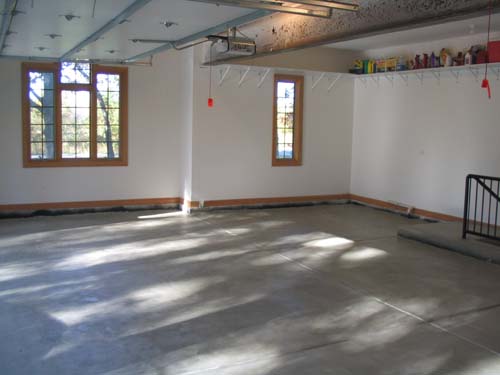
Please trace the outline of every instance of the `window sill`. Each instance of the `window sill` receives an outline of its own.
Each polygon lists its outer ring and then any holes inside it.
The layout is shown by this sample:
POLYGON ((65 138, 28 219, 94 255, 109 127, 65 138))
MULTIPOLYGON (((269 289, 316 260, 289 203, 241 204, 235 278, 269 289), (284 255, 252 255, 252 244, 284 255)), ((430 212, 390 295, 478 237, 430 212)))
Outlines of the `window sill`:
POLYGON ((128 160, 118 160, 104 160, 100 161, 92 160, 67 160, 45 161, 36 161, 34 160, 24 161, 23 168, 32 168, 73 167, 109 167, 128 166, 128 160))
POLYGON ((274 167, 283 167, 298 166, 302 166, 302 161, 300 160, 275 160, 277 159, 273 160, 272 165, 274 167))

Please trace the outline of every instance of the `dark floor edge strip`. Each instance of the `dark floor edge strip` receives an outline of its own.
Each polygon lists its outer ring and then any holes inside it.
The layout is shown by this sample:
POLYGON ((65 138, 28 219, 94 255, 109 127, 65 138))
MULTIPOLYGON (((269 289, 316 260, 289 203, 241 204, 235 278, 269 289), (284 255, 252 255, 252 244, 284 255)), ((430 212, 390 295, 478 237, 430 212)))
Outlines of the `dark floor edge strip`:
POLYGON ((402 238, 429 245, 442 249, 454 252, 464 256, 470 257, 479 260, 494 264, 500 265, 500 261, 478 254, 470 252, 454 247, 453 247, 446 243, 442 242, 425 239, 419 237, 403 231, 399 231, 398 236, 402 238))

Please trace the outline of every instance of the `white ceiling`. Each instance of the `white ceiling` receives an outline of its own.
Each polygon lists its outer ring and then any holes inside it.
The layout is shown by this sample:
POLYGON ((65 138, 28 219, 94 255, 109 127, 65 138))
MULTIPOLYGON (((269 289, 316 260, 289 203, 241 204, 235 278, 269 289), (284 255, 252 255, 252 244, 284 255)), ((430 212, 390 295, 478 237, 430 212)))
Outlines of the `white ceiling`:
MULTIPOLYGON (((10 30, 15 32, 7 37, 3 54, 17 56, 51 57, 58 58, 103 26, 134 2, 134 0, 96 0, 95 18, 91 18, 94 0, 32 0, 19 0, 17 9, 25 13, 14 17, 10 30), (71 14, 81 17, 68 21, 60 15, 71 14), (59 34, 63 36, 52 39, 46 34, 59 34), (46 47, 42 52, 37 47, 46 47)), ((170 40, 177 40, 219 24, 253 12, 253 10, 193 2, 185 0, 153 0, 127 19, 131 21, 117 26, 105 34, 97 41, 89 45, 73 57, 95 59, 113 59, 122 60, 150 50, 160 45, 154 44, 134 43, 128 40, 134 38, 170 40), (171 21, 179 24, 168 28, 163 25, 162 21, 171 21)), ((6 2, 1 0, 2 5, 6 2)))
MULTIPOLYGON (((112 19, 136 0, 96 0, 95 16, 91 17, 94 0, 19 0, 17 10, 24 12, 14 17, 10 29, 13 33, 7 37, 3 55, 59 58, 112 19), (71 14, 80 17, 69 21, 62 15, 71 14), (58 34, 62 37, 50 38, 47 34, 58 34)), ((123 60, 153 49, 160 44, 133 43, 129 39, 148 39, 177 40, 222 23, 253 12, 254 10, 181 0, 153 0, 128 18, 129 22, 116 26, 96 41, 88 45, 72 57, 86 59, 104 59, 123 60), (163 25, 164 20, 179 24, 168 28, 163 25)), ((487 17, 480 17, 471 19, 412 29, 331 44, 327 47, 355 50, 367 50, 462 36, 483 33, 487 30, 487 17)), ((500 32, 500 13, 493 17, 493 29, 500 32)), ((7 0, 0 0, 1 10, 7 0)))
MULTIPOLYGON (((483 33, 487 32, 488 17, 477 17, 458 21, 450 22, 424 27, 411 29, 373 36, 326 45, 326 47, 359 51, 369 50, 402 45, 445 39, 483 33)), ((492 29, 495 31, 500 31, 500 14, 495 14, 492 18, 492 29)))

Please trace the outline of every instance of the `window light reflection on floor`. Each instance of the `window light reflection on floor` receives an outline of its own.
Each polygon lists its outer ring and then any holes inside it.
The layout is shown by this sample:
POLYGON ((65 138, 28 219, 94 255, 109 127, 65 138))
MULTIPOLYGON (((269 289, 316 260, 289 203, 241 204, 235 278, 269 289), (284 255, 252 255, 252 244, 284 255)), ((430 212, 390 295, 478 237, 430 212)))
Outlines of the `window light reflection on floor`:
POLYGON ((175 211, 171 212, 165 212, 163 213, 146 215, 138 216, 138 219, 144 220, 147 219, 156 219, 173 217, 184 216, 186 215, 186 213, 182 211, 175 211))
POLYGON ((357 261, 361 261, 381 257, 386 256, 387 252, 383 250, 374 248, 366 247, 355 249, 340 255, 340 259, 344 261, 350 261, 352 262, 357 261))
POLYGON ((345 249, 351 247, 354 243, 354 241, 345 238, 339 237, 328 237, 330 238, 326 238, 318 240, 311 241, 305 244, 305 246, 315 247, 322 248, 332 248, 342 250, 340 249, 345 249))

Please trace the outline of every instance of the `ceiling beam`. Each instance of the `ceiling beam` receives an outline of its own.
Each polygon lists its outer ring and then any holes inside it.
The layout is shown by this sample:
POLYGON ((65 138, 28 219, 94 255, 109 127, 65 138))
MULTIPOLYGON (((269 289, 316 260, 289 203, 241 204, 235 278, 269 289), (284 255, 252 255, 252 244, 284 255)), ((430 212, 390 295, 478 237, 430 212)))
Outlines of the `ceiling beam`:
POLYGON ((60 57, 61 60, 70 59, 72 55, 73 55, 79 51, 83 48, 97 40, 104 34, 112 29, 131 16, 150 2, 152 0, 136 0, 129 6, 118 15, 109 21, 103 26, 95 32, 90 35, 60 57))
POLYGON ((306 5, 324 7, 341 10, 353 11, 357 11, 359 8, 359 4, 342 1, 324 0, 293 0, 294 3, 298 3, 306 5))
POLYGON ((218 6, 220 5, 253 9, 264 9, 264 10, 308 16, 323 18, 330 18, 331 14, 331 9, 326 8, 310 9, 283 5, 269 1, 264 2, 248 0, 189 0, 192 1, 213 4, 218 6))
POLYGON ((0 55, 4 48, 7 36, 12 20, 14 16, 14 12, 17 5, 17 0, 5 0, 5 8, 3 9, 2 22, 0 28, 0 55))
MULTIPOLYGON (((382 1, 364 0, 358 0, 359 9, 357 13, 349 12, 333 11, 331 19, 322 19, 284 14, 275 14, 271 17, 265 17, 241 28, 245 34, 254 36, 257 47, 257 55, 265 55, 322 45, 390 32, 409 29, 479 16, 487 15, 489 0, 448 0, 434 1, 412 0, 386 0, 382 1)), ((500 0, 491 0, 494 12, 500 12, 500 0)), ((219 62, 236 61, 241 58, 229 58, 219 62)))
POLYGON ((148 51, 129 58, 124 61, 128 62, 143 59, 168 50, 175 47, 173 45, 180 47, 186 44, 191 43, 206 37, 209 35, 218 34, 228 30, 228 29, 246 24, 256 20, 271 13, 269 12, 270 11, 261 10, 254 12, 220 24, 183 38, 174 42, 164 44, 154 49, 148 51))

